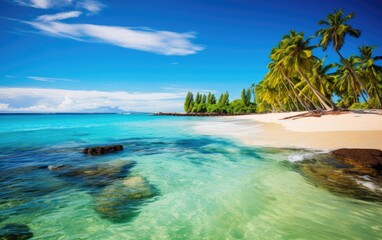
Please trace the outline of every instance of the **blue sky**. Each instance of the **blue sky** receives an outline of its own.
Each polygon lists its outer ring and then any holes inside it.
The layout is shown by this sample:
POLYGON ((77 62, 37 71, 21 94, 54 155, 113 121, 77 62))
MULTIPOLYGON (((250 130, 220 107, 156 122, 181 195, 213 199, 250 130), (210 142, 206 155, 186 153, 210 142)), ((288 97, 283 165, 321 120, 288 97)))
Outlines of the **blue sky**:
MULTIPOLYGON (((317 23, 336 8, 343 8, 346 13, 355 12, 357 17, 349 23, 363 32, 359 39, 347 38, 342 52, 345 57, 357 53, 357 45, 379 45, 376 55, 382 55, 382 31, 380 13, 382 5, 381 0, 352 0, 342 1, 324 0, 318 1, 288 0, 257 1, 251 0, 187 1, 173 0, 149 1, 111 0, 107 1, 85 0, 0 0, 0 112, 35 112, 112 111, 119 109, 126 111, 181 111, 185 91, 212 91, 218 93, 229 90, 232 99, 238 97, 242 88, 259 82, 266 72, 271 48, 275 46, 282 36, 290 30, 304 31, 307 36, 313 35, 318 28, 317 23)), ((339 61, 337 57, 330 49, 324 53, 315 49, 315 55, 322 57, 328 53, 327 62, 339 61)))

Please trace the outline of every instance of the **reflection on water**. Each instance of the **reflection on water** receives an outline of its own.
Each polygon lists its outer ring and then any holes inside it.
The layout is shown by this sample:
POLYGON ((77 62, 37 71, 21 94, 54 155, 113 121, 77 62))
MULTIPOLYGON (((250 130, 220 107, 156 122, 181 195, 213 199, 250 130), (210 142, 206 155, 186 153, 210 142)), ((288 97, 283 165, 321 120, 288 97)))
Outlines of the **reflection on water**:
POLYGON ((0 120, 0 192, 0 236, 11 231, 37 238, 55 239, 59 238, 72 239, 90 238, 103 239, 294 239, 375 239, 382 235, 382 206, 379 180, 368 176, 343 175, 344 166, 324 154, 292 149, 272 149, 247 147, 226 139, 207 137, 192 132, 193 119, 131 115, 64 115, 2 116, 0 120), (116 144, 124 144, 125 151, 101 156, 88 156, 80 152, 81 148, 91 145, 116 144))

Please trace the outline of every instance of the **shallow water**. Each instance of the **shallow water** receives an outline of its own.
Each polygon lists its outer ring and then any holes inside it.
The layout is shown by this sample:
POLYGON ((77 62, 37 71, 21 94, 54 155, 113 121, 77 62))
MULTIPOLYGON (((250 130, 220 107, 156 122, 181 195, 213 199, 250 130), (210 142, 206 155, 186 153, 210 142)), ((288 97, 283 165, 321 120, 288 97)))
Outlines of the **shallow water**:
MULTIPOLYGON (((285 150, 248 147, 228 139, 197 134, 192 128, 202 119, 182 117, 160 117, 141 115, 86 114, 82 115, 0 115, 0 228, 8 223, 27 224, 36 239, 379 239, 382 235, 382 203, 365 201, 333 193, 309 180, 295 168, 295 162, 314 153, 301 150, 285 150), (124 144, 125 151, 101 156, 86 156, 80 150, 89 145, 124 144), (133 183, 142 198, 131 200, 130 192, 124 193, 123 187, 129 179, 139 180, 133 183), (105 193, 113 195, 110 201, 114 206, 104 206, 107 202, 98 198, 105 193), (142 194, 142 182, 150 194, 142 194), (99 211, 100 204, 107 209, 106 214, 99 211), (48 166, 62 168, 50 171, 48 166)), ((213 121, 207 118, 202 121, 213 121)))

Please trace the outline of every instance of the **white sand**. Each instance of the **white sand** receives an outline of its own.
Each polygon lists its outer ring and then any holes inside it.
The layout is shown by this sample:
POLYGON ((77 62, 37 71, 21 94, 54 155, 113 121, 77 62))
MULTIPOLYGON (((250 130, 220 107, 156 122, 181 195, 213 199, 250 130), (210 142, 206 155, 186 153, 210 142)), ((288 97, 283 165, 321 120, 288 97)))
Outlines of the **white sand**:
POLYGON ((194 128, 198 131, 205 134, 233 137, 240 140, 246 144, 258 146, 290 148, 303 148, 323 150, 331 150, 341 148, 373 148, 382 149, 382 116, 381 111, 357 111, 339 115, 324 115, 320 117, 308 117, 283 120, 283 118, 300 114, 302 113, 277 113, 250 115, 233 117, 224 117, 214 120, 205 122, 201 122, 194 128))

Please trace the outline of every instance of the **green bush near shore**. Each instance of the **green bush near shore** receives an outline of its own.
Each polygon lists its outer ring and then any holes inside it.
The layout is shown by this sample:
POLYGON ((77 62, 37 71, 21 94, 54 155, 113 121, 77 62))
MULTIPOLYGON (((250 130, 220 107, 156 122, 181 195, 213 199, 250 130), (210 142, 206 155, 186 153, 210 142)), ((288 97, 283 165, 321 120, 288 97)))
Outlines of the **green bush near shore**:
POLYGON ((229 92, 222 93, 216 102, 216 96, 212 93, 208 93, 208 95, 197 92, 195 98, 193 92, 188 92, 184 104, 184 108, 185 112, 190 113, 210 113, 229 114, 233 114, 256 113, 256 104, 250 101, 254 92, 250 89, 242 89, 241 99, 236 99, 231 102, 229 100, 229 92))

